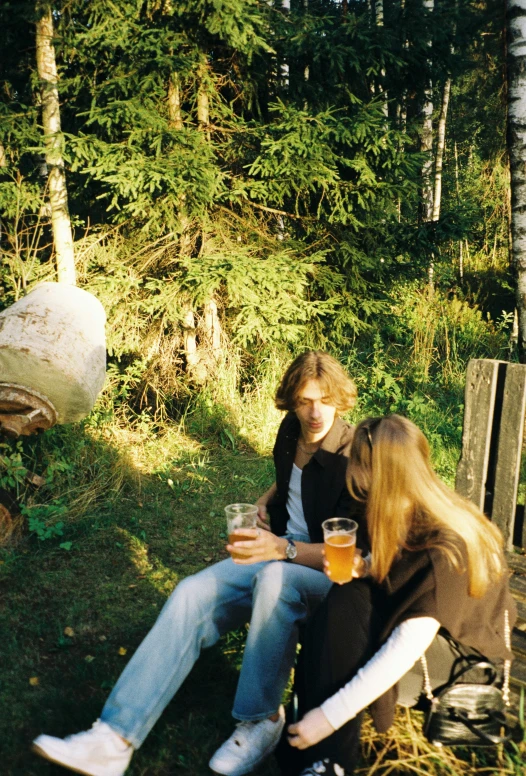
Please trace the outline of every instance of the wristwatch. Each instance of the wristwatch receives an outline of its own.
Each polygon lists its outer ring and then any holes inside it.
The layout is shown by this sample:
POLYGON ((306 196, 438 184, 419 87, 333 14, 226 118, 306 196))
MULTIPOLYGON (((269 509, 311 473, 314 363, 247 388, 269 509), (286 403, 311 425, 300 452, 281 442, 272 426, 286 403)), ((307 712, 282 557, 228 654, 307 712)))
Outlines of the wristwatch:
POLYGON ((297 555, 297 548, 293 540, 289 539, 287 539, 288 544, 285 550, 286 561, 291 561, 295 559, 297 555))

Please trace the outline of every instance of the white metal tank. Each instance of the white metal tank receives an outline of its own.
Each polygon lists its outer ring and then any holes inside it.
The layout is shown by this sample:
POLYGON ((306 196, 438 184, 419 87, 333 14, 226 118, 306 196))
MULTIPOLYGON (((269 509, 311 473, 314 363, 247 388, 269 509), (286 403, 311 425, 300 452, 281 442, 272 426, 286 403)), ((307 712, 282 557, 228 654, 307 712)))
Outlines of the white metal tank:
POLYGON ((49 428, 56 423, 61 424, 80 420, 90 412, 104 383, 106 364, 105 331, 106 316, 101 303, 89 292, 68 284, 47 282, 40 285, 0 314, 0 430, 13 436, 26 435, 49 428))

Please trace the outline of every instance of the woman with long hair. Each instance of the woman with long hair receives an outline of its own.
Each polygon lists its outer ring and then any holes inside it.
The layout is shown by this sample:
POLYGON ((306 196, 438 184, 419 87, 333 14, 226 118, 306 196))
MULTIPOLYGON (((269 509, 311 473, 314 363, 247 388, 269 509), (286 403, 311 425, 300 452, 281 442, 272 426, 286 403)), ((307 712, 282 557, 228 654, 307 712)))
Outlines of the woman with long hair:
MULTIPOLYGON (((397 697, 404 696, 404 705, 414 705, 423 686, 419 658, 425 653, 433 689, 443 685, 464 665, 483 656, 499 664, 512 659, 504 638, 505 629, 512 627, 517 612, 508 588, 508 576, 501 534, 475 506, 444 485, 432 469, 428 441, 412 422, 398 415, 367 419, 357 426, 350 457, 347 480, 351 495, 363 505, 371 549, 369 559, 358 558, 353 581, 342 586, 335 585, 307 628, 296 682, 302 719, 288 727, 288 742, 298 756, 288 772, 342 776, 352 772, 357 759, 362 711, 369 706, 377 729, 383 733, 391 724, 397 697)), ((330 578, 330 566, 324 568, 330 578)))

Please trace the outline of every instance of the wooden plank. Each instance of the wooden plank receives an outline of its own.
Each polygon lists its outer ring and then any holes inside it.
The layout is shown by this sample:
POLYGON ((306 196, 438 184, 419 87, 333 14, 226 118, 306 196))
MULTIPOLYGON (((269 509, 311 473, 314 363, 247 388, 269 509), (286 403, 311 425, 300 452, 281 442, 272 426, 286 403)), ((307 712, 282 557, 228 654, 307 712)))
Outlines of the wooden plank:
POLYGON ((526 661, 518 659, 515 659, 512 664, 511 669, 510 675, 511 679, 511 684, 517 686, 522 687, 526 687, 526 661))
POLYGON ((521 576, 514 573, 510 578, 509 584, 510 590, 515 600, 520 600, 526 603, 526 576, 521 576))
POLYGON ((457 468, 456 485, 457 492, 471 500, 482 510, 484 509, 485 491, 490 448, 490 444, 498 374, 499 361, 487 359, 471 359, 468 364, 466 378, 464 418, 462 444, 462 455, 457 468))
POLYGON ((526 401, 526 365, 508 363, 506 369, 501 419, 498 443, 491 519, 500 529, 504 537, 506 549, 510 550, 513 545, 514 524, 515 518, 520 469, 526 401))
POLYGON ((509 568, 516 572, 526 574, 526 555, 513 552, 506 552, 506 558, 509 568))
POLYGON ((515 599, 517 607, 517 613, 518 619, 515 628, 522 631, 522 632, 526 632, 526 604, 520 600, 515 599))
POLYGON ((526 661, 526 633, 516 629, 513 629, 511 641, 513 651, 516 659, 521 660, 524 662, 526 661))

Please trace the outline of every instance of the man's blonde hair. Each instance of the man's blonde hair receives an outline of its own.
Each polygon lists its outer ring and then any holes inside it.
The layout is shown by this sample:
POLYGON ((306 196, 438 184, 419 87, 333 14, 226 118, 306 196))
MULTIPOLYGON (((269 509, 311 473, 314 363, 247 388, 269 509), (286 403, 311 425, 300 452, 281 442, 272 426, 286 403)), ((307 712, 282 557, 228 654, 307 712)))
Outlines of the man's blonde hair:
POLYGON ((298 393, 308 380, 317 380, 323 392, 328 401, 340 414, 354 407, 357 395, 356 387, 354 383, 337 360, 324 351, 306 351, 295 359, 287 369, 282 379, 275 396, 275 404, 278 409, 292 411, 296 410, 298 393))

